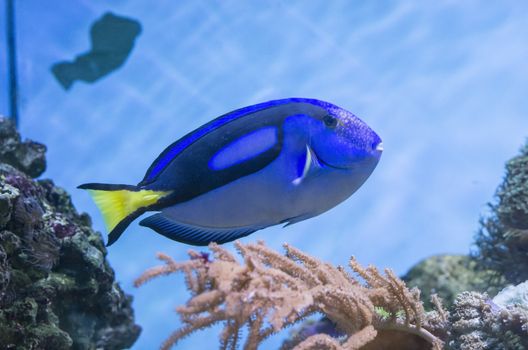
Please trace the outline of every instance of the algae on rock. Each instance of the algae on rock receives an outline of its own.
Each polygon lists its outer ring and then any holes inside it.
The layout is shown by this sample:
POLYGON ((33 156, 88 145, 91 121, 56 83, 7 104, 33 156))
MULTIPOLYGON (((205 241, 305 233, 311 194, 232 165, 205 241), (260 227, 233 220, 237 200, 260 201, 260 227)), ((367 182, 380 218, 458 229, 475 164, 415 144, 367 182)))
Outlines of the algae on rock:
POLYGON ((521 149, 520 154, 508 161, 506 165, 506 174, 502 183, 499 187, 496 194, 497 202, 490 205, 491 212, 489 216, 481 220, 481 228, 476 237, 477 250, 474 254, 475 258, 479 260, 479 265, 483 268, 496 271, 496 276, 505 278, 505 281, 497 280, 493 283, 499 287, 504 287, 507 283, 518 284, 528 280, 528 143, 521 149))
POLYGON ((491 272, 482 270, 477 268, 477 262, 470 257, 465 255, 437 255, 425 259, 412 267, 402 278, 406 282, 409 287, 418 287, 421 291, 422 300, 427 308, 433 307, 430 301, 432 295, 436 294, 442 298, 446 306, 450 307, 459 293, 470 290, 495 294, 497 290, 490 287, 488 283, 491 277, 491 272))
POLYGON ((131 347, 139 335, 140 327, 134 323, 134 316, 131 304, 132 298, 124 293, 115 280, 114 272, 106 259, 106 250, 100 234, 92 230, 90 218, 85 214, 78 214, 72 204, 69 195, 63 190, 55 186, 51 180, 32 180, 45 170, 44 146, 30 141, 22 142, 11 122, 0 116, 0 349, 83 349, 122 349, 131 347))

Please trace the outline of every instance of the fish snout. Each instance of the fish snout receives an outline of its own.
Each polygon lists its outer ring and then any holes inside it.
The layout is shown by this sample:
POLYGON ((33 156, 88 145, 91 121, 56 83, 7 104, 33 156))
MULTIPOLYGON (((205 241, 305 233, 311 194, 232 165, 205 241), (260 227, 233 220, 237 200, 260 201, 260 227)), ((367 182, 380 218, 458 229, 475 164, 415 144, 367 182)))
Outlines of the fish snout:
POLYGON ((368 153, 375 158, 379 158, 384 150, 383 143, 381 139, 377 134, 373 133, 372 139, 370 141, 368 153))

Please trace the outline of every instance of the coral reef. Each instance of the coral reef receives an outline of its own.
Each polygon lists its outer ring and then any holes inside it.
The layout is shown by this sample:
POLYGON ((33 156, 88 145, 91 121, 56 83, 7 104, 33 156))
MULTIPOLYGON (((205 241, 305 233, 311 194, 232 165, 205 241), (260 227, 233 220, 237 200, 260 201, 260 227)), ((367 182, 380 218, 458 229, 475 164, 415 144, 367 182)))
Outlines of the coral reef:
POLYGON ((432 294, 437 294, 443 300, 446 307, 450 307, 458 294, 464 291, 470 291, 487 292, 491 294, 496 294, 498 290, 490 286, 488 282, 493 276, 490 271, 479 269, 475 260, 468 256, 462 255, 437 255, 425 259, 411 268, 402 278, 409 287, 418 287, 421 291, 422 299, 426 308, 432 308, 430 301, 432 294))
POLYGON ((528 317, 527 304, 519 306, 515 304, 500 306, 483 294, 475 292, 463 292, 457 296, 449 319, 450 323, 450 339, 448 343, 449 349, 458 350, 522 350, 528 348, 528 317))
POLYGON ((8 119, 0 115, 0 162, 9 164, 33 178, 40 176, 44 171, 46 167, 46 161, 45 156, 46 148, 44 145, 29 140, 21 143, 21 137, 17 132, 13 123, 8 119))
POLYGON ((187 287, 193 295, 186 305, 177 308, 184 326, 173 333, 162 345, 162 349, 169 349, 180 339, 197 330, 219 323, 225 325, 220 338, 221 348, 236 349, 241 341, 240 332, 245 326, 249 329, 244 348, 255 349, 265 339, 281 329, 297 323, 312 315, 323 314, 336 325, 342 337, 335 338, 328 334, 317 333, 309 336, 296 345, 294 349, 379 349, 382 344, 392 344, 393 348, 414 349, 441 348, 443 341, 432 332, 446 336, 444 331, 447 321, 447 315, 436 298, 437 311, 425 313, 417 289, 410 289, 387 268, 382 275, 375 267, 362 268, 353 257, 349 263, 354 275, 339 267, 324 263, 292 247, 285 245, 286 254, 282 255, 266 247, 262 242, 244 245, 236 241, 235 245, 244 262, 240 264, 233 255, 223 248, 213 243, 208 246, 214 254, 214 259, 210 260, 196 251, 189 251, 190 260, 180 263, 161 253, 157 256, 166 264, 148 270, 136 280, 136 287, 158 276, 181 272, 185 274, 187 287))
POLYGON ((528 280, 528 241, 528 142, 521 150, 519 155, 507 162, 506 167, 506 174, 502 183, 499 187, 496 194, 497 202, 490 205, 491 214, 487 217, 481 220, 481 228, 476 237, 477 251, 473 254, 483 269, 490 269, 496 271, 497 278, 493 281, 496 286, 503 287, 508 283, 517 284, 528 280))
POLYGON ((492 300, 484 293, 464 291, 458 294, 449 310, 445 309, 440 298, 434 293, 430 298, 431 311, 424 311, 418 288, 410 289, 387 268, 382 275, 375 267, 362 268, 352 257, 349 264, 354 274, 320 261, 286 244, 286 255, 281 255, 261 243, 244 245, 236 241, 235 245, 243 260, 242 264, 228 251, 213 243, 208 246, 215 256, 210 259, 208 254, 189 250, 189 261, 179 263, 159 252, 158 257, 165 264, 148 270, 136 280, 135 285, 139 286, 159 276, 182 272, 192 296, 187 303, 177 308, 184 326, 173 333, 162 345, 162 349, 169 349, 182 338, 198 330, 220 323, 225 326, 220 336, 220 349, 235 349, 245 340, 244 349, 256 349, 263 340, 280 330, 295 324, 301 324, 282 345, 281 350, 329 349, 338 350, 360 349, 365 350, 394 349, 416 350, 427 349, 473 350, 487 349, 520 350, 528 348, 528 282, 504 289, 492 300), (244 340, 240 331, 245 328, 250 330, 244 340), (308 317, 325 315, 316 321, 308 317))
POLYGON ((86 214, 78 214, 65 191, 57 187, 49 180, 34 181, 31 177, 39 176, 45 169, 44 146, 29 141, 23 143, 10 122, 0 117, 0 252, 0 349, 121 349, 130 347, 138 337, 140 329, 134 322, 130 296, 126 295, 115 281, 114 273, 105 257, 106 251, 100 234, 92 230, 90 219, 86 214))

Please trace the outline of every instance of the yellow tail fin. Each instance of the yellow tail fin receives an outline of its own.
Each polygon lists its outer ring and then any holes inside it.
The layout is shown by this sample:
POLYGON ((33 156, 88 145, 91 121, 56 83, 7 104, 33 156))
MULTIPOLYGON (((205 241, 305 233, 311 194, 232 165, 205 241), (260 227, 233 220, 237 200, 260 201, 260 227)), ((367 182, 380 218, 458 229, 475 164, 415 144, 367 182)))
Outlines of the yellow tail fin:
POLYGON ((139 208, 146 207, 155 203, 161 198, 170 193, 170 192, 146 190, 135 191, 128 189, 109 190, 101 189, 87 189, 102 214, 108 231, 110 232, 124 219, 139 208))

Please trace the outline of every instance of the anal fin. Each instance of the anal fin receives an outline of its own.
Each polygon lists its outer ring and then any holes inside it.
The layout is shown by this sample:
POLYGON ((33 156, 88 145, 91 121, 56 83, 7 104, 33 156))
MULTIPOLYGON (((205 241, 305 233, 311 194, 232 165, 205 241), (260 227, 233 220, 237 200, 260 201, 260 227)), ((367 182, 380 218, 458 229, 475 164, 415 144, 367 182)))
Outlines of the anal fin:
POLYGON ((152 229, 158 233, 170 239, 191 245, 204 246, 212 242, 220 244, 226 243, 248 235, 261 228, 244 227, 238 228, 221 228, 203 227, 177 222, 165 216, 161 213, 157 213, 142 220, 139 224, 152 229))
POLYGON ((280 223, 285 225, 282 227, 287 227, 291 225, 305 220, 313 217, 315 215, 311 214, 304 214, 302 215, 296 216, 282 221, 282 222, 280 223))

